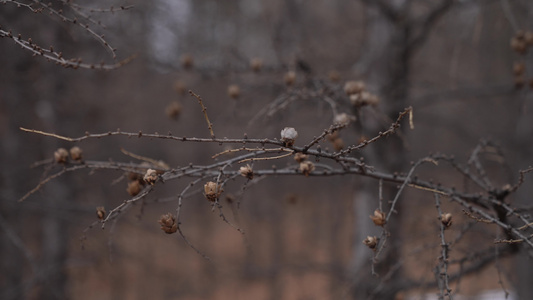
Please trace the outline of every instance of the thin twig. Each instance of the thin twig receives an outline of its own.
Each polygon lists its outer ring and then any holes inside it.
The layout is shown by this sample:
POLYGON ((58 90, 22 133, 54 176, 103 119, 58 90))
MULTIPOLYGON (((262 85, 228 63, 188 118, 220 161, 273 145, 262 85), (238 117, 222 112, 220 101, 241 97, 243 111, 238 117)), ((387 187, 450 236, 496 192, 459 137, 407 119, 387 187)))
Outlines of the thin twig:
POLYGON ((449 285, 448 262, 449 264, 449 244, 446 243, 445 238, 444 232, 446 228, 442 220, 443 213, 441 209, 440 204, 439 194, 435 192, 435 200, 440 222, 440 235, 441 255, 439 258, 439 263, 436 268, 435 274, 439 288, 439 299, 444 299, 447 295, 449 300, 453 300, 452 291, 449 285))
POLYGON ((163 161, 159 160, 159 161, 154 159, 138 155, 128 151, 123 148, 120 148, 121 152, 133 158, 151 163, 152 164, 155 166, 159 167, 166 170, 168 170, 171 168, 163 161))
POLYGON ((238 163, 242 163, 250 161, 255 161, 270 160, 274 160, 279 159, 293 155, 293 152, 289 153, 287 153, 282 155, 271 157, 263 157, 249 158, 238 161, 238 163))
POLYGON ((125 200, 119 205, 113 209, 109 211, 109 213, 105 219, 101 221, 102 225, 102 229, 104 229, 105 225, 108 221, 113 219, 123 211, 131 204, 143 198, 151 192, 153 191, 153 186, 149 185, 143 189, 138 195, 130 199, 126 200, 125 200))
POLYGON ((181 209, 184 196, 187 191, 196 184, 201 181, 205 179, 205 177, 201 177, 196 180, 193 181, 188 185, 184 188, 178 196, 178 206, 176 210, 176 216, 177 228, 180 235, 189 247, 190 247, 194 250, 205 259, 209 261, 211 261, 210 257, 205 254, 193 245, 187 238, 184 234, 181 227, 181 209))
POLYGON ((400 112, 400 113, 397 119, 389 128, 389 129, 383 132, 379 132, 378 135, 373 138, 369 140, 366 140, 357 145, 351 146, 344 150, 339 152, 334 156, 338 157, 343 156, 355 150, 359 150, 380 139, 391 134, 393 134, 400 125, 400 121, 407 115, 412 111, 412 107, 407 107, 404 111, 400 112))
POLYGON ((463 209, 462 211, 465 215, 474 220, 477 222, 483 222, 481 223, 491 224, 495 222, 492 220, 479 218, 475 216, 471 213, 463 209))
POLYGON ((256 151, 273 152, 283 152, 281 151, 289 152, 293 153, 294 151, 290 149, 284 148, 286 147, 276 148, 247 148, 243 147, 241 148, 240 148, 225 150, 212 156, 213 159, 223 155, 236 152, 245 151, 252 152, 256 151))
POLYGON ((204 105, 201 97, 193 92, 194 91, 189 90, 190 95, 195 97, 198 101, 201 106, 204 116, 208 125, 208 128, 210 132, 211 138, 215 139, 215 135, 213 129, 213 125, 209 120, 207 113, 207 109, 204 105))

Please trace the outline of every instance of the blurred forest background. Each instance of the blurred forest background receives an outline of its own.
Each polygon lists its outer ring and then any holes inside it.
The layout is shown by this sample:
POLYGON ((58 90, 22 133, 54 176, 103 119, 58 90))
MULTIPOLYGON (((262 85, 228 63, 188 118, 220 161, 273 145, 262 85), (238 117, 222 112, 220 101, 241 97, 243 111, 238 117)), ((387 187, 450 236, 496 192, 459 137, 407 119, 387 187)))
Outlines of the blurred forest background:
MULTIPOLYGON (((133 8, 111 12, 86 12, 107 27, 90 24, 115 49, 119 60, 137 55, 130 63, 110 71, 64 68, 24 50, 9 37, 0 38, 0 250, 1 256, 0 299, 390 299, 423 299, 436 294, 435 268, 440 251, 439 223, 433 194, 407 189, 398 208, 402 216, 394 220, 390 247, 396 252, 395 261, 383 261, 384 269, 401 268, 401 273, 372 278, 370 262, 372 253, 361 241, 368 235, 380 234, 369 217, 378 205, 378 181, 354 175, 333 177, 268 177, 246 188, 239 205, 223 202, 224 209, 246 231, 245 237, 223 221, 199 192, 183 201, 182 227, 192 244, 213 259, 207 262, 177 235, 164 235, 157 221, 162 214, 176 211, 176 202, 153 203, 179 193, 189 183, 186 179, 161 185, 145 199, 103 230, 98 225, 86 230, 96 219, 96 206, 111 209, 130 197, 120 171, 82 170, 53 180, 23 202, 17 201, 43 179, 43 167, 29 167, 52 156, 57 147, 71 148, 75 144, 19 130, 20 126, 74 137, 111 130, 155 132, 191 137, 210 137, 199 104, 186 91, 190 89, 203 97, 217 137, 279 138, 279 131, 288 125, 297 129, 300 141, 309 141, 333 123, 328 106, 305 95, 313 91, 315 81, 341 88, 347 80, 362 80, 380 99, 379 105, 358 115, 361 128, 348 128, 341 132, 346 145, 356 144, 363 134, 369 138, 386 129, 405 107, 413 106, 415 129, 402 124, 398 137, 385 138, 354 156, 364 156, 368 164, 390 172, 408 172, 410 162, 438 151, 465 162, 481 140, 489 140, 500 149, 483 162, 495 187, 517 182, 519 170, 532 165, 533 153, 532 85, 533 69, 532 50, 512 49, 511 40, 520 31, 533 30, 533 2, 526 0, 357 0, 243 0, 227 1, 205 0, 52 1, 52 6, 69 13, 70 2, 95 9, 133 5, 133 8), (282 94, 296 99, 270 117, 258 114, 282 94), (176 118, 169 117, 168 106, 179 102, 180 112, 176 118), (254 57, 262 60, 261 71, 253 71, 249 64, 254 57), (239 96, 234 99, 227 91, 229 85, 239 85, 239 96), (295 83, 286 85, 286 72, 296 72, 295 83), (389 287, 383 295, 380 283, 389 287)), ((82 27, 8 1, 0 6, 0 29, 63 52, 64 57, 82 59, 84 63, 115 63, 107 50, 82 27)), ((225 149, 226 145, 117 137, 78 142, 88 160, 134 161, 119 149, 166 162, 171 167, 212 163, 211 156, 225 149)), ((531 256, 524 249, 463 274, 451 281, 452 292, 472 298, 488 290, 498 290, 502 299, 506 291, 518 299, 533 299, 531 256)), ((481 247, 497 253, 501 229, 493 225, 473 222, 461 213, 461 207, 442 199, 443 210, 454 214, 454 223, 447 233, 449 240, 465 235, 451 250, 451 258, 474 259, 481 247)), ((426 166, 416 171, 419 177, 468 190, 464 179, 451 168, 426 166)), ((526 183, 507 199, 517 206, 531 204, 531 179, 526 176, 526 183)), ((244 181, 239 178, 224 194, 240 194, 244 181)), ((288 158, 263 164, 283 167, 294 161, 288 158)), ((391 200, 396 191, 394 185, 382 195, 391 200)))

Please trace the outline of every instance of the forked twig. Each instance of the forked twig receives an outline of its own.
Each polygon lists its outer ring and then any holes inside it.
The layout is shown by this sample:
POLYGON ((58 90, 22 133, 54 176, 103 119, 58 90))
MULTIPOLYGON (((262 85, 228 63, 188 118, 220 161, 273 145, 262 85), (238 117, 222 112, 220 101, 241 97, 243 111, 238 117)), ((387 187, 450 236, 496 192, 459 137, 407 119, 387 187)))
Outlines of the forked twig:
POLYGON ((344 150, 339 152, 334 156, 338 157, 343 156, 355 150, 359 150, 380 139, 391 134, 393 134, 400 125, 400 121, 408 114, 410 118, 410 122, 412 122, 412 107, 409 107, 403 110, 405 111, 400 112, 397 119, 387 130, 383 132, 379 132, 377 136, 369 140, 366 140, 357 145, 351 146, 344 150))

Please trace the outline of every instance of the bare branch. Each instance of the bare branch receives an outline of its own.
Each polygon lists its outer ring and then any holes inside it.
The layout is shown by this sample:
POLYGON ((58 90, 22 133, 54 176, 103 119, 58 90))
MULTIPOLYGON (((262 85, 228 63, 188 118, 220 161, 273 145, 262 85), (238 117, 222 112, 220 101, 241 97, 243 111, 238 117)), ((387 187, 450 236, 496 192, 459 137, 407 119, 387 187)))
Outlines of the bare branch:
POLYGON ((213 131, 213 125, 209 120, 207 113, 207 109, 204 105, 201 97, 190 90, 189 89, 189 93, 197 99, 201 107, 205 118, 208 125, 208 128, 213 139, 215 138, 215 135, 213 131))

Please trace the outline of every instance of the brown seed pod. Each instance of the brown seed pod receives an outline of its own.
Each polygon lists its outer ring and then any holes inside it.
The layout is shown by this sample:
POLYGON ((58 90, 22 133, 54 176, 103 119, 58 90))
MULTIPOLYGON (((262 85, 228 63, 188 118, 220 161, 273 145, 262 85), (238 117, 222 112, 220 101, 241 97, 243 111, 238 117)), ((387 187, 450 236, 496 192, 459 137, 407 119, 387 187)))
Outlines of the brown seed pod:
POLYGON ((350 95, 349 99, 351 104, 356 107, 361 107, 367 105, 367 101, 366 101, 369 97, 370 93, 366 92, 363 92, 359 93, 350 95))
POLYGON ((386 224, 386 216, 380 209, 376 209, 373 216, 370 216, 375 225, 380 226, 382 226, 386 224))
POLYGON ((134 196, 138 195, 142 189, 142 187, 141 183, 137 180, 136 180, 128 183, 128 186, 126 190, 127 191, 129 195, 134 196))
POLYGON ((186 86, 184 82, 180 80, 176 80, 173 85, 174 90, 178 93, 182 95, 185 95, 187 91, 187 90, 186 86))
POLYGON ((371 95, 366 99, 367 105, 373 106, 377 106, 379 104, 380 100, 380 99, 377 95, 373 94, 369 94, 371 95))
POLYGON ((143 175, 142 175, 138 173, 132 172, 128 172, 127 175, 128 180, 132 181, 136 181, 136 180, 141 182, 142 184, 143 180, 143 175))
POLYGON ((518 40, 523 40, 525 36, 525 32, 522 30, 518 30, 515 34, 515 38, 520 39, 518 40))
POLYGON ((148 169, 143 178, 145 182, 151 185, 155 185, 153 184, 157 181, 158 177, 157 171, 152 169, 148 169))
POLYGON ((71 159, 75 161, 80 161, 82 160, 82 156, 83 152, 81 148, 77 146, 74 146, 69 150, 71 159))
POLYGON ((521 38, 517 38, 516 36, 511 39, 510 45, 513 50, 519 54, 525 54, 527 50, 527 45, 525 40, 521 38))
POLYGON ((529 46, 533 46, 533 32, 529 31, 528 31, 524 33, 524 38, 523 38, 527 45, 529 46))
POLYGON ((379 242, 379 239, 375 236, 366 236, 368 237, 364 239, 363 242, 366 246, 373 250, 375 250, 379 242))
POLYGON ((327 139, 331 142, 335 141, 338 137, 339 139, 339 135, 338 131, 333 131, 333 132, 327 135, 326 136, 327 139))
POLYGON ((299 163, 301 163, 306 160, 308 159, 308 155, 304 154, 299 152, 294 155, 294 160, 299 163))
POLYGON ((104 220, 106 215, 106 211, 104 207, 102 206, 100 206, 96 208, 96 213, 99 220, 104 220))
POLYGON ((175 120, 176 119, 178 118, 181 113, 182 109, 182 107, 180 103, 176 101, 172 101, 165 109, 165 112, 168 117, 175 120))
POLYGON ((335 70, 331 70, 330 72, 329 70, 328 76, 329 80, 333 82, 339 82, 341 78, 341 76, 339 72, 335 70))
POLYGON ((247 178, 251 180, 251 178, 252 180, 254 175, 252 167, 249 165, 244 166, 240 167, 239 171, 242 176, 247 178))
POLYGON ((348 95, 350 96, 351 95, 363 92, 365 90, 365 86, 364 82, 360 81, 347 81, 344 86, 344 92, 348 95))
POLYGON ((161 216, 158 222, 161 226, 161 228, 165 233, 170 234, 174 233, 178 230, 178 225, 176 221, 176 217, 171 213, 167 213, 167 214, 161 216))
POLYGON ((444 226, 445 228, 449 228, 452 224, 452 214, 450 213, 443 213, 440 217, 441 222, 444 226))
POLYGON ((356 120, 355 116, 352 116, 345 113, 342 113, 335 115, 333 123, 336 125, 346 126, 351 122, 356 120))
POLYGON ((515 76, 519 76, 524 74, 526 68, 524 62, 515 62, 513 65, 513 72, 515 76))
POLYGON ((239 98, 240 94, 240 89, 238 85, 230 85, 227 90, 228 96, 232 98, 232 99, 236 99, 239 98))
POLYGON ((69 152, 64 148, 58 148, 54 153, 54 158, 57 163, 66 163, 68 162, 69 152))
POLYGON ((340 138, 337 138, 332 141, 333 147, 336 150, 334 151, 339 151, 343 149, 345 145, 343 139, 339 137, 340 138))
POLYGON ((204 194, 207 200, 211 202, 215 202, 219 197, 223 191, 223 190, 219 184, 209 181, 211 182, 207 182, 204 186, 204 194))
POLYGON ((251 69, 255 72, 260 72, 263 66, 263 62, 262 59, 258 58, 252 58, 250 61, 250 65, 251 69))
POLYGON ((300 172, 301 172, 306 176, 308 176, 315 168, 314 164, 310 161, 304 161, 300 163, 299 168, 300 172))
POLYGON ((296 73, 293 71, 288 71, 284 76, 284 81, 286 85, 290 86, 294 84, 296 79, 296 73))
POLYGON ((375 106, 379 104, 379 98, 375 95, 365 91, 363 91, 363 92, 355 94, 350 95, 350 101, 353 106, 357 107, 361 107, 369 105, 375 106))
POLYGON ((184 69, 191 69, 194 65, 194 60, 192 55, 188 53, 181 55, 180 60, 181 64, 184 69))

